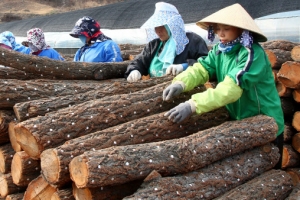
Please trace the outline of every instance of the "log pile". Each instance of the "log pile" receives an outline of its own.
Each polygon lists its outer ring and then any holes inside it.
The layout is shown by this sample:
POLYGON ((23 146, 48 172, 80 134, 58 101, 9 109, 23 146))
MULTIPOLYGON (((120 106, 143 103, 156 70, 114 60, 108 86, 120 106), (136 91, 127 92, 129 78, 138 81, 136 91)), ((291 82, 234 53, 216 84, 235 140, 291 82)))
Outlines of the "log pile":
POLYGON ((180 124, 175 124, 167 120, 163 115, 165 111, 189 99, 191 95, 216 86, 215 82, 208 83, 180 96, 172 101, 162 102, 162 91, 171 81, 173 77, 152 78, 134 83, 129 83, 122 77, 130 59, 142 51, 144 46, 125 44, 120 46, 125 61, 121 63, 77 63, 70 61, 58 61, 26 55, 0 48, 0 64, 7 67, 0 67, 0 154, 0 178, 2 183, 0 187, 0 199, 58 199, 156 199, 210 199, 217 198, 228 199, 244 197, 250 199, 254 199, 263 197, 276 199, 293 198, 299 194, 300 176, 300 124, 298 119, 300 115, 299 102, 300 82, 295 75, 299 69, 299 44, 286 41, 273 41, 262 44, 271 62, 278 91, 285 115, 284 148, 283 162, 281 170, 273 170, 279 159, 279 149, 271 142, 276 138, 277 126, 273 118, 261 115, 237 121, 230 121, 228 113, 224 107, 200 116, 194 115, 180 124))

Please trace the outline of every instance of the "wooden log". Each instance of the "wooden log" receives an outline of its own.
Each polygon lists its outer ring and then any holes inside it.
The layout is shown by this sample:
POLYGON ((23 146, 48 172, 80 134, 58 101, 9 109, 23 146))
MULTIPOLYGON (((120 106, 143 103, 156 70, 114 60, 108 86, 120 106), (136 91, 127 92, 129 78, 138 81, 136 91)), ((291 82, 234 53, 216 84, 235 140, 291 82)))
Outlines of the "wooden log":
POLYGON ((296 130, 292 127, 291 123, 287 123, 287 121, 284 126, 284 130, 283 135, 285 144, 286 143, 292 141, 293 136, 296 134, 296 130))
POLYGON ((180 103, 189 99, 191 95, 205 90, 204 86, 198 87, 191 91, 180 95, 172 101, 166 102, 162 100, 162 90, 171 82, 166 82, 143 90, 128 94, 117 95, 109 96, 99 99, 88 101, 81 104, 75 105, 73 107, 61 109, 56 112, 48 113, 44 116, 35 117, 19 123, 15 127, 17 142, 22 146, 20 147, 34 159, 39 159, 41 152, 47 149, 56 147, 68 140, 110 127, 146 116, 169 110, 180 103))
POLYGON ((58 186, 58 187, 66 183, 71 181, 69 171, 69 164, 73 157, 77 156, 91 150, 97 150, 113 146, 118 146, 134 144, 145 143, 160 141, 183 137, 202 130, 219 125, 229 119, 228 111, 224 108, 222 108, 211 112, 200 115, 195 115, 187 120, 180 124, 175 124, 171 122, 165 117, 162 115, 165 113, 156 114, 108 128, 94 133, 67 141, 66 143, 56 148, 48 149, 43 151, 40 156, 42 173, 45 179, 51 184, 58 186))
POLYGON ((137 191, 132 195, 122 199, 124 200, 143 199, 147 199, 147 197, 160 197, 160 199, 213 199, 238 186, 273 168, 279 159, 279 149, 273 145, 268 144, 243 152, 242 152, 211 164, 201 169, 191 172, 170 177, 163 177, 145 178, 147 179, 137 191))
POLYGON ((76 200, 95 200, 93 199, 102 200, 117 200, 122 199, 127 196, 132 194, 139 188, 142 183, 142 181, 133 181, 128 183, 119 185, 106 187, 88 188, 77 188, 75 184, 73 184, 73 196, 74 194, 76 200))
POLYGON ((234 154, 256 146, 260 146, 274 140, 275 139, 278 128, 273 118, 266 116, 259 115, 254 117, 236 121, 229 121, 215 127, 198 132, 182 138, 158 142, 142 144, 112 147, 94 151, 89 151, 72 159, 69 166, 71 178, 79 188, 122 184, 132 180, 144 179, 151 171, 155 170, 159 172, 162 176, 166 176, 193 171, 210 164, 218 160, 234 155, 234 154))
POLYGON ((286 97, 282 97, 280 98, 282 110, 284 115, 285 119, 291 118, 294 114, 296 110, 296 106, 294 100, 291 98, 286 97))
POLYGON ((291 176, 293 183, 294 186, 298 185, 299 183, 300 185, 300 168, 290 168, 286 169, 286 172, 291 176))
POLYGON ((223 195, 219 196, 216 200, 233 199, 271 199, 282 200, 290 194, 293 188, 292 186, 292 182, 291 178, 285 171, 281 170, 273 170, 268 171, 257 177, 231 190, 223 195))
POLYGON ((24 194, 24 200, 28 200, 47 199, 51 199, 51 196, 55 193, 56 189, 56 188, 47 183, 44 178, 40 175, 35 179, 30 182, 24 194))
POLYGON ((14 127, 18 122, 19 121, 11 121, 9 124, 8 132, 10 141, 10 143, 15 152, 23 151, 22 150, 22 149, 18 142, 17 141, 15 132, 14 127))
POLYGON ((299 133, 300 130, 300 111, 296 111, 293 116, 292 125, 299 133))
POLYGON ((278 92, 278 95, 281 97, 291 97, 292 95, 292 91, 294 91, 290 88, 287 88, 284 84, 279 81, 276 83, 276 88, 278 92))
POLYGON ((0 145, 3 144, 4 144, 10 141, 8 132, 9 124, 12 121, 16 120, 16 118, 13 110, 0 110, 0 145))
POLYGON ((35 160, 31 159, 27 153, 23 151, 21 151, 15 153, 11 164, 11 172, 13 183, 19 186, 26 186, 33 180, 39 176, 40 174, 41 167, 40 166, 40 160, 35 160))
MULTIPOLYGON (((75 200, 75 197, 74 197, 72 188, 68 188, 66 189, 59 189, 55 191, 51 197, 51 200, 75 200)), ((87 198, 82 198, 85 199, 87 198)))
POLYGON ((132 60, 132 58, 133 58, 137 55, 141 53, 143 49, 137 49, 135 50, 125 50, 121 51, 121 53, 123 60, 132 60))
POLYGON ((276 69, 280 69, 283 63, 284 63, 288 61, 293 61, 293 59, 291 57, 291 52, 286 50, 278 49, 267 49, 269 50, 264 50, 268 52, 267 54, 271 64, 272 68, 276 69), (271 56, 271 52, 275 55, 273 56, 272 54, 271 56))
POLYGON ((298 103, 300 103, 300 89, 294 89, 292 93, 293 99, 298 103))
POLYGON ((19 193, 25 191, 26 187, 22 187, 18 186, 13 183, 11 173, 5 174, 0 173, 0 183, 1 181, 0 188, 0 195, 1 197, 5 197, 9 194, 19 193))
POLYGON ((272 40, 270 41, 269 41, 262 43, 261 44, 264 49, 279 49, 287 51, 291 51, 295 46, 299 45, 299 43, 292 42, 287 40, 272 40))
POLYGON ((277 69, 274 67, 276 63, 276 56, 274 52, 268 49, 264 49, 265 52, 270 62, 272 69, 277 69))
POLYGON ((145 44, 138 45, 136 44, 119 44, 120 49, 121 51, 128 50, 132 50, 143 49, 145 46, 145 44))
POLYGON ((39 75, 31 73, 30 73, 16 69, 15 69, 11 67, 1 67, 0 65, 0 79, 15 79, 22 80, 39 79, 54 79, 56 78, 52 75, 39 75))
POLYGON ((5 200, 23 200, 24 193, 16 193, 14 194, 10 194, 6 196, 5 200))
POLYGON ((110 96, 116 94, 123 94, 127 93, 134 92, 162 83, 173 80, 171 76, 163 76, 165 77, 152 78, 154 79, 131 83, 127 82, 125 79, 112 83, 105 85, 104 84, 102 88, 89 91, 84 93, 62 96, 46 98, 29 101, 25 102, 17 103, 13 106, 14 111, 19 121, 23 121, 30 118, 38 116, 42 116, 49 112, 55 111, 66 107, 82 103, 86 101, 102 98, 106 96, 110 96))
POLYGON ((278 81, 277 74, 279 70, 275 69, 272 69, 272 71, 275 83, 279 82, 278 81))
POLYGON ((300 194, 300 184, 296 185, 298 186, 294 186, 292 191, 289 195, 285 200, 299 200, 300 194))
POLYGON ((298 61, 299 63, 300 59, 300 45, 293 47, 293 49, 291 51, 291 57, 294 61, 298 61))
POLYGON ((300 166, 300 156, 298 152, 293 149, 291 145, 287 144, 286 143, 283 147, 282 164, 282 169, 298 167, 300 166))
POLYGON ((52 59, 45 57, 34 56, 21 53, 2 48, 0 50, 0 65, 6 66, 21 70, 27 72, 39 75, 54 75, 55 79, 70 80, 92 80, 96 79, 101 80, 115 78, 123 78, 129 62, 115 62, 101 63, 83 62, 79 62, 61 61, 52 59))
POLYGON ((293 149, 295 149, 299 154, 300 152, 300 133, 298 132, 299 133, 294 134, 292 138, 292 145, 293 149))
POLYGON ((128 82, 124 79, 119 79, 100 81, 65 80, 51 80, 47 79, 29 80, 4 79, 0 79, 0 85, 2 86, 0 89, 0 108, 7 108, 11 109, 16 103, 39 99, 59 96, 74 95, 85 92, 90 91, 99 90, 104 88, 109 89, 114 82, 118 81, 123 82, 128 82))
POLYGON ((15 152, 10 143, 6 143, 8 144, 1 145, 0 148, 0 172, 4 174, 9 173, 11 170, 11 163, 15 152))
POLYGON ((300 74, 300 62, 286 61, 288 62, 283 63, 277 75, 279 81, 283 83, 286 87, 295 89, 299 89, 300 87, 300 78, 298 74, 300 74))

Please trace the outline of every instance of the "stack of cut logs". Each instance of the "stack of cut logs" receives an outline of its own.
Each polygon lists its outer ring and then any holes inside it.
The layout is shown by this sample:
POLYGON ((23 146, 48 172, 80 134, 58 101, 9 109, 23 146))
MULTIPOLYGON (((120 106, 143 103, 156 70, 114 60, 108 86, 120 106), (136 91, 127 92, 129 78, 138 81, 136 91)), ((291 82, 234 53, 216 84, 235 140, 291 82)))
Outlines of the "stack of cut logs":
POLYGON ((122 77, 131 58, 141 51, 142 46, 126 45, 121 46, 125 61, 120 63, 77 63, 70 61, 58 61, 22 54, 5 49, 0 49, 0 83, 0 182, 0 199, 21 200, 40 199, 44 200, 133 199, 232 199, 297 199, 300 195, 300 124, 299 120, 300 84, 300 44, 285 41, 273 41, 262 44, 272 64, 278 92, 281 98, 286 122, 284 136, 285 143, 281 169, 274 168, 280 157, 278 148, 273 145, 278 128, 273 118, 262 115, 232 122, 224 107, 202 115, 194 115, 180 124, 175 124, 167 120, 163 115, 169 109, 189 99, 191 95, 216 86, 215 82, 207 83, 179 96, 170 102, 162 101, 162 90, 170 84, 173 77, 169 76, 140 81, 136 83, 129 83, 122 77))

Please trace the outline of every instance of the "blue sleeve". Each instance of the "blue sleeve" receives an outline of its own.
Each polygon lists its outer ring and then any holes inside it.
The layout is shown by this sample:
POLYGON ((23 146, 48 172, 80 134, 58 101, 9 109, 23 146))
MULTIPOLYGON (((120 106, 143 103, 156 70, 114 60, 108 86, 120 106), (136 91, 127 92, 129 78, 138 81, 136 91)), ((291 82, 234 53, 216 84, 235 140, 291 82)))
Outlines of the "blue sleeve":
POLYGON ((112 41, 110 41, 110 44, 109 42, 105 49, 105 59, 106 61, 104 62, 122 62, 123 60, 121 55, 121 51, 118 45, 112 41))
POLYGON ((183 69, 184 72, 188 67, 188 63, 182 63, 183 69))

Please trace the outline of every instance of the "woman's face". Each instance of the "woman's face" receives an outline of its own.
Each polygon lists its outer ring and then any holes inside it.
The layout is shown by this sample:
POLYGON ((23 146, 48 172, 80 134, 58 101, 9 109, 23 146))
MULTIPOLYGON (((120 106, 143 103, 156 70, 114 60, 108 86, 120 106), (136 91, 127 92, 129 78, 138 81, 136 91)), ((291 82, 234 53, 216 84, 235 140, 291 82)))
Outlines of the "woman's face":
POLYGON ((159 37, 161 41, 166 41, 170 38, 169 37, 168 33, 165 27, 163 26, 158 26, 160 27, 155 27, 155 31, 158 36, 159 37))
POLYGON ((215 30, 214 30, 216 34, 217 34, 219 38, 221 43, 227 43, 232 41, 239 37, 241 35, 242 31, 241 29, 233 26, 225 25, 221 24, 217 24, 215 30))

